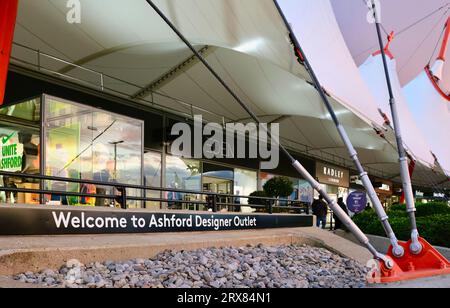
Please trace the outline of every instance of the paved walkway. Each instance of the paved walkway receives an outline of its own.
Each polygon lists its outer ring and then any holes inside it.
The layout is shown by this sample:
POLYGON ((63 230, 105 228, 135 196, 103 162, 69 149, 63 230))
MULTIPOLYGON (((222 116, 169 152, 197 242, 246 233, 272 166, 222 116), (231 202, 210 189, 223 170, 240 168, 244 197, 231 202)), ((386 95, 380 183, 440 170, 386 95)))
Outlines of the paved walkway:
POLYGON ((410 281, 395 283, 384 285, 375 285, 370 287, 375 288, 450 288, 450 276, 443 276, 439 277, 433 277, 410 281))

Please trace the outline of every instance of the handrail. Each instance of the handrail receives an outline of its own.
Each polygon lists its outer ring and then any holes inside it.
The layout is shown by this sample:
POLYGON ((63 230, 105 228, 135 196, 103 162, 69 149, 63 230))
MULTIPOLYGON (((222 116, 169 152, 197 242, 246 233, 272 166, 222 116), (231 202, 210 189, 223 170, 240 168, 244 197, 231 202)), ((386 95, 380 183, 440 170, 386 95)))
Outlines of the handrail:
POLYGON ((109 182, 75 179, 34 174, 29 174, 0 171, 0 176, 9 177, 16 177, 44 181, 63 182, 116 188, 121 194, 104 194, 75 192, 55 190, 43 189, 34 189, 10 187, 0 187, 0 191, 9 192, 26 193, 44 195, 51 195, 77 197, 85 197, 109 199, 119 199, 123 209, 127 209, 127 201, 160 202, 165 203, 205 205, 211 207, 215 213, 218 211, 217 206, 233 207, 237 208, 248 207, 264 209, 268 209, 269 213, 273 213, 273 209, 279 209, 302 210, 302 207, 292 205, 301 203, 298 201, 283 199, 271 198, 224 194, 209 192, 156 187, 129 184, 109 182), (178 193, 186 195, 200 195, 205 197, 213 198, 211 202, 196 200, 176 200, 161 198, 130 196, 127 193, 127 189, 135 189, 142 192, 153 191, 174 193, 178 193), (237 199, 260 200, 262 204, 242 204, 233 202, 237 199), (234 201, 231 203, 218 202, 218 198, 224 198, 234 201), (273 205, 277 202, 291 204, 291 207, 273 205))
POLYGON ((47 176, 36 174, 29 174, 0 171, 0 176, 15 177, 26 178, 38 180, 45 180, 57 182, 64 182, 80 184, 89 184, 101 186, 118 187, 125 187, 131 189, 145 190, 150 191, 169 192, 190 194, 194 194, 211 195, 219 197, 232 198, 232 197, 245 199, 249 198, 254 199, 258 199, 274 201, 291 201, 286 199, 246 196, 240 195, 234 195, 199 191, 157 187, 137 185, 133 184, 128 184, 116 182, 105 182, 90 180, 77 179, 60 177, 52 176, 47 176))

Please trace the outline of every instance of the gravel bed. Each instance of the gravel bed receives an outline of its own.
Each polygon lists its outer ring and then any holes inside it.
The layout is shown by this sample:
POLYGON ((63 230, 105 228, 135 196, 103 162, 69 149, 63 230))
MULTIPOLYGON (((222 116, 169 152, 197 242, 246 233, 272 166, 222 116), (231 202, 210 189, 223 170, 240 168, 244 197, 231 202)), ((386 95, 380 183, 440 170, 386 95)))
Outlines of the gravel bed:
POLYGON ((364 288, 366 284, 366 268, 354 261, 338 256, 325 249, 302 246, 288 246, 266 247, 262 245, 237 248, 219 248, 201 249, 189 252, 183 251, 166 251, 151 259, 137 259, 124 262, 117 262, 109 261, 84 265, 76 260, 71 260, 61 267, 59 271, 45 270, 40 273, 27 272, 13 278, 24 283, 36 284, 46 287, 89 288, 364 288))

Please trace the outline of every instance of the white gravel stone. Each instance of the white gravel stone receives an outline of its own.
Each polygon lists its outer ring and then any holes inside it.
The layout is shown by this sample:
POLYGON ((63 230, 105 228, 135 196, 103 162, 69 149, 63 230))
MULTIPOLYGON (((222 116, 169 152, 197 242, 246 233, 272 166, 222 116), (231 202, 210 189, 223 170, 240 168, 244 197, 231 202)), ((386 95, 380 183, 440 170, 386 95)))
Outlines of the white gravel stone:
POLYGON ((328 250, 306 246, 289 246, 267 247, 259 245, 236 248, 213 248, 187 252, 166 251, 151 260, 137 259, 124 262, 107 261, 102 263, 98 262, 84 265, 77 260, 70 260, 56 272, 52 270, 45 270, 38 274, 29 272, 14 277, 18 281, 50 287, 60 286, 68 288, 218 288, 226 287, 231 288, 364 288, 366 284, 366 269, 355 261, 344 258, 332 253, 328 250))

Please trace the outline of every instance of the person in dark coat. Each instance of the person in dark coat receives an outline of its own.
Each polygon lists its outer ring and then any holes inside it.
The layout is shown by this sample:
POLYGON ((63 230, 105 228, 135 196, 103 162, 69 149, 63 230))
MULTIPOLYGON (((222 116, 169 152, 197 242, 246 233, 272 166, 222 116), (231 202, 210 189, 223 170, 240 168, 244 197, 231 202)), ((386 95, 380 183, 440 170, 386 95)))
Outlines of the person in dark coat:
MULTIPOLYGON (((335 230, 344 229, 345 229, 345 227, 341 220, 335 215, 337 214, 333 214, 333 215, 335 222, 335 230)), ((349 215, 349 212, 347 207, 345 203, 344 204, 344 200, 341 196, 338 200, 338 204, 341 209, 348 215, 349 215)))
POLYGON ((317 216, 317 227, 319 228, 326 229, 327 219, 328 210, 328 206, 324 200, 324 196, 320 195, 319 200, 315 200, 312 205, 313 215, 317 216))

